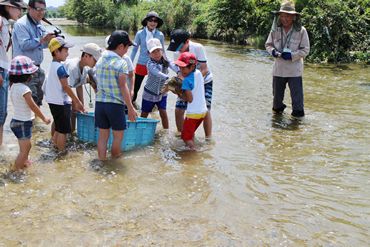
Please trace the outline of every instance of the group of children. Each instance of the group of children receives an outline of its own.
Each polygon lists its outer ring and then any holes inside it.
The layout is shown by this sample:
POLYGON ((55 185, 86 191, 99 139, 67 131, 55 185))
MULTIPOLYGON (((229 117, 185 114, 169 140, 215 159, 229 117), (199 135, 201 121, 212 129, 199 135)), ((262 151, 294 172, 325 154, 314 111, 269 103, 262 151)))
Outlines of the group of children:
MULTIPOLYGON (((66 135, 75 128, 73 112, 78 111, 84 113, 88 113, 83 104, 83 96, 82 85, 88 82, 87 71, 87 66, 95 70, 96 81, 95 126, 99 128, 99 137, 97 145, 99 159, 106 159, 107 144, 112 128, 113 136, 113 142, 111 148, 111 156, 116 157, 120 156, 124 131, 127 127, 125 109, 129 120, 135 122, 138 115, 132 104, 133 94, 133 68, 131 59, 126 54, 130 46, 136 46, 125 31, 117 30, 106 38, 106 51, 102 52, 98 45, 91 43, 84 45, 81 57, 65 61, 68 55, 68 49, 75 45, 60 37, 53 38, 49 44, 49 49, 53 57, 48 76, 43 86, 45 100, 48 104, 54 120, 52 133, 54 143, 58 150, 64 150, 66 143, 66 135), (76 88, 77 96, 73 92, 71 88, 76 88)), ((164 130, 169 128, 168 119, 166 111, 167 94, 162 95, 161 90, 168 77, 168 68, 172 69, 182 81, 182 87, 174 89, 180 100, 187 102, 186 116, 181 131, 181 137, 189 148, 196 149, 193 141, 194 133, 207 115, 207 106, 204 81, 204 74, 197 67, 198 63, 196 55, 186 51, 181 54, 175 62, 163 55, 163 49, 160 40, 152 38, 147 41, 148 54, 152 58, 147 62, 148 72, 148 78, 143 92, 141 117, 147 117, 156 104, 158 107, 164 130)), ((25 85, 37 68, 27 56, 16 56, 11 63, 11 68, 9 72, 12 85, 10 92, 10 97, 14 107, 14 114, 10 127, 18 139, 20 150, 15 163, 13 173, 22 172, 23 167, 29 166, 28 156, 31 146, 31 129, 35 113, 47 124, 51 122, 49 118, 44 116, 31 97, 30 89, 25 85)), ((172 49, 175 45, 171 44, 168 49, 172 49)), ((178 44, 176 50, 184 44, 178 44)))

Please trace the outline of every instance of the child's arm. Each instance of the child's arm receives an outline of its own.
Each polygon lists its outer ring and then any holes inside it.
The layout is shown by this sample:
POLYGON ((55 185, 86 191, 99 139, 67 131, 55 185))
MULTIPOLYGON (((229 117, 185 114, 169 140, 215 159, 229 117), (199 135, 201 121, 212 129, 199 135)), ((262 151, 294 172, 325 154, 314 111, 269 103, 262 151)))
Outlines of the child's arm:
POLYGON ((123 73, 119 73, 119 82, 120 90, 128 109, 128 119, 133 122, 137 121, 136 120, 136 117, 138 117, 138 115, 131 102, 131 98, 127 85, 127 74, 123 73))
POLYGON ((200 72, 202 73, 203 77, 207 75, 208 73, 208 67, 206 62, 199 62, 200 68, 200 72))
POLYGON ((134 90, 135 80, 135 76, 134 71, 129 71, 130 88, 130 92, 131 100, 133 99, 134 95, 134 90))
POLYGON ((178 89, 176 86, 175 89, 177 93, 179 98, 186 101, 190 103, 193 101, 193 96, 191 91, 189 90, 178 90, 178 89))
POLYGON ((45 117, 38 106, 35 103, 31 95, 31 92, 27 92, 27 93, 23 95, 27 103, 31 110, 47 124, 47 125, 51 123, 51 119, 49 117, 45 117))
POLYGON ((179 72, 179 67, 176 65, 174 63, 168 56, 167 59, 167 60, 169 64, 169 66, 177 75, 179 72))
POLYGON ((74 101, 76 103, 76 107, 78 111, 80 111, 84 113, 88 113, 87 109, 85 108, 81 102, 73 92, 68 82, 68 81, 67 77, 63 77, 65 78, 61 78, 60 81, 62 85, 63 88, 68 95, 69 96, 71 97, 72 101, 74 101))
POLYGON ((162 79, 166 80, 170 77, 168 75, 161 72, 151 61, 150 59, 147 64, 147 68, 148 72, 150 72, 159 77, 162 79))
POLYGON ((82 85, 81 85, 77 87, 76 86, 76 91, 78 99, 80 100, 82 104, 84 104, 83 91, 82 85))

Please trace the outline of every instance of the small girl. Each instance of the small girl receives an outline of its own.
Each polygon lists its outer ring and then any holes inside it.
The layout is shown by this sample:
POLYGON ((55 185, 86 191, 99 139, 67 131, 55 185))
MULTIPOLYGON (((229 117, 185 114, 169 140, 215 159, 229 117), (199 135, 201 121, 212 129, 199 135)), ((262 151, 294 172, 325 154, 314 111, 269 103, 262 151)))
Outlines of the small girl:
POLYGON ((156 38, 153 38, 147 41, 147 47, 149 56, 151 57, 147 64, 148 74, 148 78, 145 85, 142 98, 142 108, 141 117, 147 118, 149 113, 150 113, 155 105, 157 105, 160 115, 162 121, 162 125, 164 129, 169 129, 169 123, 166 111, 167 97, 168 94, 166 93, 162 96, 161 91, 164 85, 165 81, 169 78, 168 73, 169 66, 173 71, 177 72, 178 68, 168 57, 163 56, 163 52, 162 45, 160 40, 156 38))
POLYGON ((11 19, 15 21, 20 17, 22 13, 22 9, 26 9, 27 7, 23 0, 13 0, 11 1, 1 1, 0 4, 0 147, 3 143, 3 126, 5 122, 7 115, 8 93, 9 87, 9 83, 7 71, 9 70, 10 66, 7 54, 11 46, 11 31, 10 24, 7 20, 11 19))
POLYGON ((38 70, 38 67, 34 65, 31 59, 26 56, 17 56, 12 60, 9 72, 9 79, 12 85, 10 91, 10 96, 14 109, 14 115, 10 124, 11 129, 18 139, 19 149, 19 153, 16 159, 14 168, 11 172, 11 174, 23 174, 23 168, 31 165, 30 161, 28 161, 28 156, 32 145, 31 142, 31 128, 36 114, 43 121, 48 125, 51 121, 49 117, 45 117, 34 101, 31 95, 31 91, 29 87, 24 84, 31 79, 31 74, 38 70))

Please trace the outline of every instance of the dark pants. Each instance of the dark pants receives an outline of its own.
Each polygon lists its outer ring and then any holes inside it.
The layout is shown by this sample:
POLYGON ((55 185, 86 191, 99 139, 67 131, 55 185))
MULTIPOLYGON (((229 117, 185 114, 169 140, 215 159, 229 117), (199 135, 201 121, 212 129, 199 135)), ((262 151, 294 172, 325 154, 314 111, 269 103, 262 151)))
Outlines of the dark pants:
POLYGON ((303 111, 304 109, 303 98, 303 88, 302 77, 279 77, 273 76, 273 97, 274 95, 273 104, 273 109, 281 109, 284 105, 283 103, 285 90, 286 88, 286 84, 288 83, 290 90, 293 111, 303 111))
POLYGON ((137 94, 140 89, 142 82, 145 76, 146 75, 139 75, 135 73, 135 77, 134 92, 133 102, 136 101, 137 97, 137 94))
POLYGON ((43 69, 39 68, 36 72, 32 74, 31 79, 30 81, 25 84, 30 88, 30 89, 32 92, 32 97, 36 105, 40 106, 42 105, 43 95, 42 86, 44 82, 45 78, 45 74, 43 69))

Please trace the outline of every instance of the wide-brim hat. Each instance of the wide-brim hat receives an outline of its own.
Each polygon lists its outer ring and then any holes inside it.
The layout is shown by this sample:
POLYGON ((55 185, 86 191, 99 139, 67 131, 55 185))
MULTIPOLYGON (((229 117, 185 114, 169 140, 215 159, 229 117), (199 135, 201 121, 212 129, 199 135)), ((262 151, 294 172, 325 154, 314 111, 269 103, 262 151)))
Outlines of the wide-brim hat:
POLYGON ((146 20, 151 17, 156 17, 158 20, 158 24, 156 28, 160 28, 163 24, 163 20, 159 17, 157 13, 153 11, 147 13, 145 18, 143 19, 142 24, 143 26, 147 26, 147 24, 146 20))
POLYGON ((27 5, 22 1, 24 0, 0 0, 0 5, 5 5, 18 8, 27 9, 27 5))
POLYGON ((34 65, 33 61, 28 57, 27 56, 19 55, 12 59, 10 69, 8 72, 10 75, 19 75, 32 74, 38 70, 38 67, 34 65))
POLYGON ((295 5, 293 1, 289 1, 289 2, 285 0, 284 0, 279 11, 272 11, 272 13, 277 14, 283 13, 292 14, 296 14, 300 15, 300 13, 295 11, 295 5))

